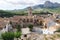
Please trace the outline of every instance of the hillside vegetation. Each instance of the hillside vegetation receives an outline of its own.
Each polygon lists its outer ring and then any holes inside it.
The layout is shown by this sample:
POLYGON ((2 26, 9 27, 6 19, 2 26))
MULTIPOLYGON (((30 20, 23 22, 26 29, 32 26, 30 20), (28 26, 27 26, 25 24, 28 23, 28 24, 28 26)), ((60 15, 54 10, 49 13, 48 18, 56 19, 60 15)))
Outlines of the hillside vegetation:
MULTIPOLYGON (((11 17, 15 15, 27 15, 27 10, 0 10, 0 17, 11 17)), ((40 14, 42 12, 47 12, 60 14, 60 8, 36 8, 38 9, 33 9, 32 12, 34 14, 40 14)))
POLYGON ((39 9, 34 9, 33 13, 37 13, 44 12, 48 12, 46 11, 53 13, 59 13, 60 15, 60 8, 52 8, 54 9, 50 8, 37 8, 39 9))
MULTIPOLYGON (((32 13, 35 14, 41 14, 39 13, 44 12, 55 13, 60 14, 60 3, 55 2, 55 3, 48 1, 47 1, 43 4, 39 4, 31 7, 32 9, 32 13)), ((13 10, 0 10, 0 17, 11 17, 15 15, 27 15, 28 12, 27 11, 29 7, 23 9, 19 9, 15 10, 17 9, 13 10)))

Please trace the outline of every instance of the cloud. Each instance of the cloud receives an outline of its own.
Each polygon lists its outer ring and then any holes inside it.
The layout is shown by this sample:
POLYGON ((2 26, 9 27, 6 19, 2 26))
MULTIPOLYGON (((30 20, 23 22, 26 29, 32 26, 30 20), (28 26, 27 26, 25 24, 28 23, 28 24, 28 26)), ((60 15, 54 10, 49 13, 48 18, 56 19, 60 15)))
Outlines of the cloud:
POLYGON ((5 2, 10 3, 16 5, 34 5, 39 4, 44 2, 41 0, 4 0, 5 2))
POLYGON ((47 0, 4 0, 5 2, 10 3, 16 5, 32 5, 30 6, 34 5, 41 4, 45 2, 45 1, 49 1, 47 0))
MULTIPOLYGON (((0 9, 19 9, 24 8, 28 6, 39 5, 37 4, 42 4, 46 1, 48 1, 50 0, 0 0, 0 9)), ((59 0, 52 0, 54 1, 51 0, 50 1, 55 2, 60 2, 59 0)))
POLYGON ((15 5, 33 5, 34 3, 33 2, 29 2, 26 0, 27 1, 21 0, 23 1, 19 0, 21 1, 17 0, 18 1, 14 0, 15 1, 9 0, 4 0, 5 2, 15 5))
POLYGON ((33 5, 35 3, 31 3, 23 2, 7 2, 15 5, 33 5))

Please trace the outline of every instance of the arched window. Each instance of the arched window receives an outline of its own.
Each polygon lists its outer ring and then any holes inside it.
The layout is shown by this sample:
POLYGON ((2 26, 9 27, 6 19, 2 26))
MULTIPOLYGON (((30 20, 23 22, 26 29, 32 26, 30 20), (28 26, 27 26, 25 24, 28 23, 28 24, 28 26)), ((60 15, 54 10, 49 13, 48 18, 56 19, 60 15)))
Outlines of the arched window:
POLYGON ((25 19, 23 19, 23 22, 25 22, 25 19))
POLYGON ((30 19, 30 22, 33 22, 33 19, 30 19))
POLYGON ((43 26, 43 21, 40 21, 40 25, 43 26))
POLYGON ((27 19, 27 22, 29 22, 29 19, 27 19))

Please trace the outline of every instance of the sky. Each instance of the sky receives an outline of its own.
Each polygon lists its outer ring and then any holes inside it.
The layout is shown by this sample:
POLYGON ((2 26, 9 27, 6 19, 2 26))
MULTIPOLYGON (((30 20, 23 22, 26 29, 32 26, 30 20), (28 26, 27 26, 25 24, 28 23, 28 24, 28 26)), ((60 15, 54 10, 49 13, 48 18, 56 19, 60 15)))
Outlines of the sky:
POLYGON ((0 0, 0 10, 11 10, 18 9, 22 9, 26 7, 35 5, 42 4, 46 1, 56 2, 60 3, 60 0, 0 0))

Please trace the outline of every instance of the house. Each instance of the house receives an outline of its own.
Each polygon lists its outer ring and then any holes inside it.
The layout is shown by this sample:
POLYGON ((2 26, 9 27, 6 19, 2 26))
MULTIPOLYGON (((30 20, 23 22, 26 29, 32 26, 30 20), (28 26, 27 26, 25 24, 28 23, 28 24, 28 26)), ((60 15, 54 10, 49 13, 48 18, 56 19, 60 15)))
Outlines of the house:
POLYGON ((21 28, 22 34, 30 34, 31 33, 29 28, 21 28))
POLYGON ((5 21, 0 21, 0 32, 3 33, 10 31, 12 31, 12 25, 8 22, 10 21, 3 20, 5 21))

